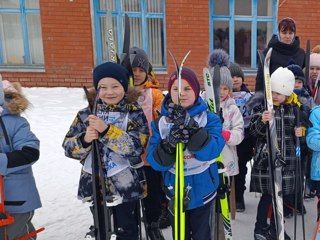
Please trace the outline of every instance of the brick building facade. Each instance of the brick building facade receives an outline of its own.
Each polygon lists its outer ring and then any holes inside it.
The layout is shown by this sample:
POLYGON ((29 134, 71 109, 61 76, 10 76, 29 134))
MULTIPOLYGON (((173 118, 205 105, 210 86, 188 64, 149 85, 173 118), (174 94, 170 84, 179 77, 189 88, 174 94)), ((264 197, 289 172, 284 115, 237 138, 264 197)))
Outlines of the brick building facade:
MULTIPOLYGON (((40 0, 40 11, 42 31, 42 36, 44 56, 44 66, 43 70, 33 71, 8 71, 4 68, 1 68, 1 73, 4 79, 21 82, 23 86, 32 87, 30 86, 49 87, 53 86, 76 87, 80 87, 84 85, 91 86, 92 70, 95 64, 94 56, 95 52, 93 36, 92 3, 88 0, 40 0)), ((210 47, 209 34, 209 9, 207 0, 185 0, 181 1, 175 0, 165 1, 166 41, 166 48, 171 50, 175 54, 177 59, 181 59, 189 48, 192 52, 185 65, 195 70, 201 79, 202 68, 206 65, 210 47)), ((300 38, 301 42, 301 47, 305 48, 307 39, 311 39, 311 47, 320 43, 320 1, 316 0, 303 1, 297 0, 281 0, 278 4, 278 19, 289 16, 295 19, 297 26, 297 34, 300 38)), ((167 53, 167 69, 165 74, 157 74, 162 89, 166 89, 167 73, 173 72, 173 65, 169 55, 167 53)), ((246 74, 246 82, 252 90, 254 87, 254 72, 250 74, 246 74)))

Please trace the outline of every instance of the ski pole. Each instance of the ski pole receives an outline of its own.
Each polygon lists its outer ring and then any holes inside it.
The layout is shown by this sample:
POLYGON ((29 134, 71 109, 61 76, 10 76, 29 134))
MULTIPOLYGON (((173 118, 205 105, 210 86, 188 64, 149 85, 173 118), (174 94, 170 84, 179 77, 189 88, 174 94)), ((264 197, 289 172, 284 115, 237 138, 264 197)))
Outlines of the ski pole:
MULTIPOLYGON (((301 154, 300 141, 299 137, 296 137, 296 156, 297 160, 296 167, 296 175, 295 194, 295 209, 297 209, 298 199, 298 194, 300 191, 300 209, 302 218, 303 238, 304 240, 305 238, 305 225, 304 221, 303 202, 303 198, 302 194, 303 190, 302 187, 303 183, 301 167, 301 154), (298 190, 299 187, 299 191, 298 190)), ((296 126, 297 128, 301 127, 300 120, 300 111, 297 107, 296 110, 296 126)), ((296 240, 296 233, 297 217, 297 213, 298 212, 294 211, 294 240, 296 240)))
POLYGON ((14 239, 17 240, 26 240, 33 236, 37 235, 38 233, 43 231, 46 229, 43 227, 39 229, 29 233, 21 237, 14 239))

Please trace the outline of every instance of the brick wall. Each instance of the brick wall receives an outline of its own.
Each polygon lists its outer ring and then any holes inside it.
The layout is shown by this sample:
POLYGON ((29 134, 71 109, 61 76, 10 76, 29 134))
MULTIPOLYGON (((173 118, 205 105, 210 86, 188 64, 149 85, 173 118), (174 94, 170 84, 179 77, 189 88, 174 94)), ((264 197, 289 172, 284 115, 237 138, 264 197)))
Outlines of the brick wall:
MULTIPOLYGON (((179 64, 188 50, 192 50, 184 66, 192 69, 198 74, 198 78, 202 80, 202 68, 207 65, 207 60, 209 53, 209 8, 208 1, 198 0, 199 1, 189 0, 182 1, 166 1, 166 20, 167 26, 166 30, 167 42, 166 41, 167 47, 175 56, 179 64)), ((168 74, 171 74, 175 69, 171 56, 167 53, 168 74)), ((167 88, 168 77, 164 76, 157 76, 160 80, 161 86, 164 90, 167 88)))
POLYGON ((21 72, 17 73, 9 72, 2 72, 3 78, 12 81, 17 81, 21 82, 23 86, 65 86, 69 87, 76 86, 81 86, 86 83, 91 83, 93 62, 93 51, 91 29, 90 6, 89 0, 40 0, 40 9, 42 28, 43 47, 44 51, 45 72, 37 73, 31 73, 21 72))
MULTIPOLYGON (((37 73, 15 72, 2 72, 3 77, 12 81, 19 81, 25 86, 64 86, 71 87, 76 86, 91 85, 92 73, 92 69, 94 65, 94 59, 90 9, 90 0, 40 0, 40 6, 45 66, 45 72, 37 73)), ((202 68, 207 65, 207 61, 209 53, 209 2, 205 0, 174 0, 170 1, 166 1, 166 47, 172 51, 179 63, 190 48, 192 51, 184 66, 191 68, 197 73, 201 83, 203 82, 202 77, 202 68)), ((279 14, 278 19, 288 16, 293 17, 297 24, 297 33, 301 40, 301 47, 305 48, 307 39, 311 39, 311 47, 320 44, 320 1, 316 0, 300 1, 302 0, 279 0, 279 14)), ((160 82, 161 88, 166 90, 168 75, 157 75, 160 82)), ((245 82, 253 91, 255 76, 246 76, 245 82)), ((168 74, 174 70, 174 65, 169 54, 167 52, 168 74)))

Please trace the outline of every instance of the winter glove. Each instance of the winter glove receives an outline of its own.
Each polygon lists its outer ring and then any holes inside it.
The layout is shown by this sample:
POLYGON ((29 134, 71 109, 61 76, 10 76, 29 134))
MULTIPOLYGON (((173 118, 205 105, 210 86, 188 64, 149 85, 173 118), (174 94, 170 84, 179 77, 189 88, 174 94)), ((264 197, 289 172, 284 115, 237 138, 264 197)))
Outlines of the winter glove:
POLYGON ((175 126, 179 126, 180 129, 185 128, 188 132, 191 137, 195 132, 197 132, 199 128, 199 127, 198 123, 191 117, 190 116, 188 112, 182 107, 173 103, 168 104, 169 118, 172 121, 175 126))
POLYGON ((175 126, 176 125, 180 125, 184 126, 185 125, 185 121, 187 113, 187 112, 183 107, 173 103, 169 103, 168 106, 169 118, 175 126))
POLYGON ((222 130, 222 135, 225 141, 225 142, 229 141, 231 133, 230 131, 226 130, 222 130))
POLYGON ((185 144, 188 143, 189 139, 189 131, 182 127, 181 129, 181 126, 173 125, 171 129, 168 137, 168 141, 172 144, 176 145, 177 143, 181 143, 185 144))

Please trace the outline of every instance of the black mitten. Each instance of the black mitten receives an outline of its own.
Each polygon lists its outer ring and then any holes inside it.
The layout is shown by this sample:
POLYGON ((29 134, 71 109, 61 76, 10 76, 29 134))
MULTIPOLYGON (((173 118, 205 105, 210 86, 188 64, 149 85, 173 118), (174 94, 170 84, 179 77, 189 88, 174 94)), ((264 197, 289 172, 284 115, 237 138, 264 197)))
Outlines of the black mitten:
POLYGON ((199 126, 197 122, 191 117, 190 116, 188 112, 182 107, 173 103, 168 104, 169 118, 172 121, 175 126, 179 126, 179 128, 181 128, 186 127, 184 128, 188 130, 190 136, 192 136, 199 128, 199 126))
POLYGON ((200 129, 198 124, 194 119, 190 117, 190 119, 188 123, 185 128, 188 130, 190 137, 193 135, 200 129))
POLYGON ((168 137, 169 142, 176 145, 177 143, 181 143, 185 144, 188 143, 189 139, 189 133, 187 129, 186 129, 182 126, 173 125, 171 129, 168 137))
POLYGON ((175 153, 176 149, 176 145, 172 143, 170 143, 168 138, 165 139, 161 141, 161 146, 165 152, 170 153, 168 154, 172 154, 175 153))
POLYGON ((168 106, 169 118, 175 126, 176 125, 182 125, 184 126, 185 124, 187 112, 183 107, 173 103, 169 103, 168 106))

